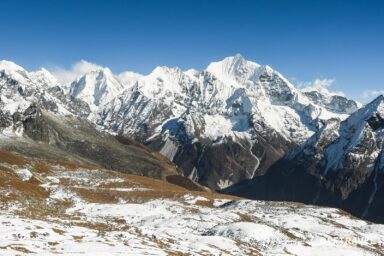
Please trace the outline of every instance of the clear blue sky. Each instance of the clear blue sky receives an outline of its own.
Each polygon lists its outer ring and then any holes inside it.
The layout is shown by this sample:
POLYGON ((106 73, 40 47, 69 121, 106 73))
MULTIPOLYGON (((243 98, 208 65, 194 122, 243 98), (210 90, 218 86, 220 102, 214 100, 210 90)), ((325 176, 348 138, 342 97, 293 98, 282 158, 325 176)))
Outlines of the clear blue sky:
POLYGON ((224 0, 210 1, 206 0, 184 1, 157 0, 117 1, 110 0, 76 1, 64 0, 36 1, 2 0, 0 4, 1 27, 0 32, 0 59, 12 60, 30 70, 43 66, 55 66, 68 67, 73 63, 83 59, 109 67, 115 72, 130 70, 147 73, 158 65, 178 66, 184 69, 192 67, 202 70, 209 62, 237 53, 261 64, 268 64, 290 79, 294 78, 298 81, 309 81, 319 78, 332 78, 336 80, 331 89, 344 91, 348 95, 361 100, 363 90, 384 90, 384 1, 356 1, 350 0, 318 1, 272 0, 268 1, 224 0))

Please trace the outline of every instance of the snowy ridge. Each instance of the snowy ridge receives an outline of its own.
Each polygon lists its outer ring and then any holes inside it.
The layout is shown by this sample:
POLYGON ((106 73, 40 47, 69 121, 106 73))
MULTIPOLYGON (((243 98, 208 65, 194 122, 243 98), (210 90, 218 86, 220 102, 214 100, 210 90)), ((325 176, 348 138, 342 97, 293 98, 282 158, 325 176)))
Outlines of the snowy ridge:
MULTIPOLYGON (((329 121, 321 130, 293 152, 288 158, 292 158, 303 150, 306 150, 310 155, 314 152, 308 149, 311 148, 320 152, 324 150, 324 155, 328 160, 324 161, 327 163, 326 173, 330 169, 337 169, 338 167, 342 167, 342 157, 344 157, 354 150, 357 147, 368 137, 375 140, 374 145, 378 146, 377 150, 380 150, 381 146, 378 140, 381 136, 381 128, 379 123, 377 128, 371 127, 375 120, 380 122, 382 116, 384 116, 384 109, 383 96, 380 96, 349 116, 346 120, 340 122, 334 119, 329 121), (376 136, 371 136, 372 133, 376 133, 376 136)), ((377 152, 370 156, 375 159, 377 156, 377 152)), ((367 152, 362 151, 361 153, 366 154, 367 152)), ((322 156, 316 156, 320 159, 322 156)))
POLYGON ((25 70, 20 66, 12 62, 4 60, 0 61, 0 70, 10 77, 15 80, 24 82, 28 80, 28 72, 25 70))
MULTIPOLYGON (((369 138, 371 138, 371 134, 376 133, 372 126, 370 126, 368 122, 371 118, 380 117, 384 117, 384 100, 383 96, 380 96, 353 114, 340 125, 339 134, 340 137, 337 142, 328 147, 325 152, 327 160, 326 172, 330 169, 336 169, 342 165, 342 157, 349 156, 354 158, 359 162, 359 154, 363 154, 361 157, 371 159, 367 165, 373 164, 382 148, 382 142, 374 143, 377 144, 370 156, 366 156, 367 152, 366 150, 361 152, 354 152, 354 149, 358 147, 369 138)), ((374 136, 373 139, 376 140, 377 136, 374 136)))
MULTIPOLYGON (((278 73, 268 66, 262 66, 246 60, 240 55, 226 58, 222 61, 211 63, 204 72, 193 70, 182 72, 179 68, 157 67, 150 75, 139 78, 136 92, 155 102, 160 101, 172 110, 172 117, 176 118, 186 114, 202 115, 198 118, 203 127, 189 127, 193 130, 207 131, 208 133, 201 132, 200 136, 215 139, 226 134, 230 135, 238 124, 233 112, 231 104, 246 108, 245 111, 253 116, 262 126, 266 125, 279 132, 288 140, 296 142, 301 142, 312 135, 319 120, 327 120, 333 117, 344 119, 347 115, 344 113, 332 112, 321 106, 315 104, 278 73), (229 126, 224 126, 216 133, 210 132, 217 129, 216 123, 229 122, 229 126), (242 91, 241 99, 234 99, 242 91), (209 121, 218 118, 214 123, 209 121), (303 120, 302 115, 306 120, 303 120)), ((356 109, 350 109, 348 113, 352 112, 356 109)), ((114 108, 110 104, 107 108, 114 108)), ((99 119, 99 123, 104 122, 99 119)))
MULTIPOLYGON (((0 61, 0 103, 2 115, 8 115, 9 117, 17 112, 22 113, 33 103, 39 103, 49 109, 53 112, 61 114, 69 114, 72 112, 67 109, 66 105, 55 91, 60 92, 64 98, 65 96, 62 87, 58 82, 56 78, 44 68, 34 72, 28 72, 21 67, 9 61, 0 61)), ((8 125, 3 122, 3 127, 8 125)))
POLYGON ((53 86, 59 84, 58 80, 47 70, 45 68, 41 68, 40 70, 32 72, 29 73, 29 75, 34 82, 38 84, 48 85, 49 86, 53 86))
MULTIPOLYGON (((208 137, 213 139, 238 130, 233 126, 238 126, 238 120, 233 120, 235 114, 231 105, 238 105, 254 118, 262 126, 266 125, 280 133, 288 140, 296 142, 301 142, 310 136, 315 130, 314 126, 318 125, 318 120, 327 120, 333 117, 344 118, 356 109, 349 109, 340 113, 327 109, 315 104, 307 97, 298 90, 281 75, 268 66, 263 66, 245 59, 238 54, 220 61, 211 63, 205 71, 200 72, 196 70, 182 71, 178 68, 157 67, 149 75, 145 76, 128 71, 115 76, 108 68, 100 67, 78 78, 71 83, 69 95, 87 103, 93 115, 99 114, 115 108, 112 101, 123 95, 139 93, 154 102, 152 106, 161 103, 173 111, 170 117, 177 118, 183 115, 193 112, 194 115, 202 115, 198 118, 203 127, 196 127, 201 131, 205 130, 210 133, 201 132, 199 136, 208 137), (229 122, 229 126, 222 127, 218 133, 212 134, 212 130, 222 117, 229 122), (218 115, 222 116, 216 122, 209 122, 218 115), (214 125, 205 127, 206 122, 214 125), (241 91, 240 99, 235 99, 241 91), (289 123, 290 127, 285 128, 289 123)), ((29 73, 19 66, 9 61, 0 61, 0 67, 5 73, 23 86, 35 87, 59 85, 65 92, 65 85, 60 85, 55 77, 43 68, 37 71, 29 73)), ((97 123, 103 123, 103 113, 97 123)), ((131 101, 124 104, 131 105, 131 101)))

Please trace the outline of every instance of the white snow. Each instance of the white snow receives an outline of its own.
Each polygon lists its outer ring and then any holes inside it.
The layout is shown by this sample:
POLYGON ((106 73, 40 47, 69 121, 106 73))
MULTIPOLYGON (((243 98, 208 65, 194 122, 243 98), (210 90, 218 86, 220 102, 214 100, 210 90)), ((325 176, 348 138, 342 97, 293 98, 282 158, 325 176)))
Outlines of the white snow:
POLYGON ((33 175, 30 170, 25 168, 26 169, 16 169, 15 171, 16 173, 22 181, 29 181, 32 177, 33 175))
POLYGON ((205 128, 204 135, 212 139, 216 139, 217 137, 221 137, 225 135, 230 133, 232 130, 232 125, 231 120, 228 119, 221 115, 215 114, 217 115, 204 115, 204 121, 206 125, 205 128))
POLYGON ((217 184, 217 185, 220 189, 224 189, 234 184, 233 183, 231 180, 227 179, 220 179, 217 184))
POLYGON ((28 76, 28 72, 20 66, 10 61, 3 60, 1 61, 0 62, 0 71, 3 71, 8 75, 14 79, 23 83, 27 83, 29 79, 28 76))
POLYGON ((58 84, 58 80, 47 70, 44 68, 42 68, 38 70, 33 72, 30 72, 29 75, 34 82, 38 84, 43 84, 49 86, 53 86, 58 84))
POLYGON ((261 241, 263 242, 270 243, 270 240, 278 238, 278 231, 268 225, 249 222, 235 222, 237 223, 232 223, 228 225, 223 225, 215 226, 211 231, 213 234, 226 237, 235 240, 243 240, 247 242, 257 242, 261 241))

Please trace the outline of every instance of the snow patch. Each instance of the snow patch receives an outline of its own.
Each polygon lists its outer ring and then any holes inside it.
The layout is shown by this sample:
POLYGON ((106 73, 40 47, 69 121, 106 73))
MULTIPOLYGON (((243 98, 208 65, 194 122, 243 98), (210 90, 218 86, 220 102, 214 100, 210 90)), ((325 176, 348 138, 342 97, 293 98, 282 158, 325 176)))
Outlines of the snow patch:
POLYGON ((32 172, 28 169, 24 168, 25 169, 16 169, 15 171, 19 178, 23 181, 29 181, 32 177, 33 176, 32 172))

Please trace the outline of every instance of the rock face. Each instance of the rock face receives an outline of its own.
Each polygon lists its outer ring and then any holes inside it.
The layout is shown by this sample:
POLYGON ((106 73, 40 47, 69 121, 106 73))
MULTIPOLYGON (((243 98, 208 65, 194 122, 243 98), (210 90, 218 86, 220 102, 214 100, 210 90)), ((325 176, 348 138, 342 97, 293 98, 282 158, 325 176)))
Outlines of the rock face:
POLYGON ((384 136, 384 125, 383 121, 384 113, 384 96, 379 97, 354 113, 344 121, 330 120, 327 124, 304 143, 276 163, 266 175, 245 184, 240 184, 227 191, 231 193, 260 199, 298 201, 307 203, 341 207, 357 216, 378 222, 384 223, 384 208, 379 204, 384 194, 384 161, 384 152, 383 148, 384 136))
POLYGON ((22 124, 24 132, 27 136, 36 141, 40 141, 49 142, 49 136, 48 125, 43 117, 42 111, 35 105, 33 104, 25 110, 23 114, 22 120, 22 124))

